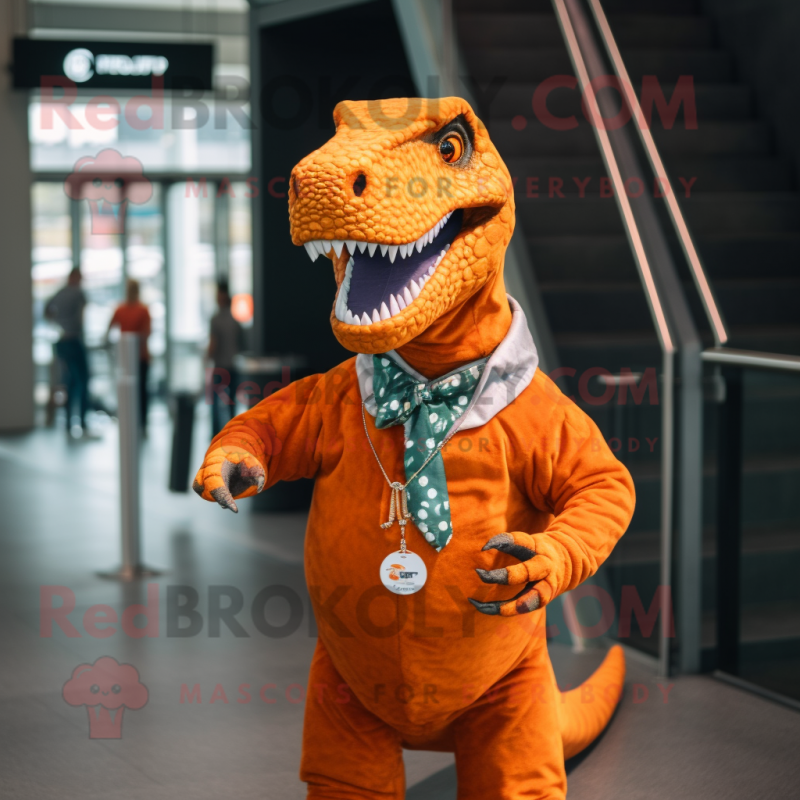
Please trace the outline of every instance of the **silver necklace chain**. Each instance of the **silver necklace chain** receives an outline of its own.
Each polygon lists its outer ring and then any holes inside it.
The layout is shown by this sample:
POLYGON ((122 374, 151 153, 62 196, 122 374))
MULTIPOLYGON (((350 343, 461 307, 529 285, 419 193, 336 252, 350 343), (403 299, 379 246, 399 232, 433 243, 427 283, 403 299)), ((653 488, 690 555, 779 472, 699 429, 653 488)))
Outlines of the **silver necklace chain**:
MULTIPOLYGON (((442 449, 451 437, 447 434, 428 456, 418 470, 407 480, 405 484, 399 484, 405 490, 429 463, 442 449)), ((365 413, 365 402, 362 400, 362 419, 366 436, 376 460, 388 484, 393 487, 393 483, 388 476, 380 460, 373 444, 367 428, 365 413)))
POLYGON ((411 483, 437 454, 440 453, 454 431, 454 429, 440 441, 427 457, 419 469, 404 483, 391 481, 381 462, 370 436, 366 422, 365 401, 362 400, 362 420, 366 436, 373 454, 386 481, 392 491, 389 520, 381 524, 381 528, 387 529, 392 526, 396 518, 401 529, 401 553, 406 554, 405 527, 408 521, 412 516, 408 510, 406 489, 411 483))

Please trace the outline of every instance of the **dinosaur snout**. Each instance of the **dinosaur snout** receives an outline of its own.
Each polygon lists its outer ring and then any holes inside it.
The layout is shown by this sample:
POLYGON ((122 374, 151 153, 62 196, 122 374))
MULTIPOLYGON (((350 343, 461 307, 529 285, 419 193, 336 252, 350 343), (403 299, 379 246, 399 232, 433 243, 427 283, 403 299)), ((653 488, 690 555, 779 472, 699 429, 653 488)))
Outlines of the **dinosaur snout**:
POLYGON ((334 162, 305 164, 301 162, 291 172, 290 212, 300 200, 302 205, 310 203, 323 207, 330 213, 354 202, 358 204, 368 187, 376 185, 375 178, 361 165, 353 164, 340 165, 334 162))

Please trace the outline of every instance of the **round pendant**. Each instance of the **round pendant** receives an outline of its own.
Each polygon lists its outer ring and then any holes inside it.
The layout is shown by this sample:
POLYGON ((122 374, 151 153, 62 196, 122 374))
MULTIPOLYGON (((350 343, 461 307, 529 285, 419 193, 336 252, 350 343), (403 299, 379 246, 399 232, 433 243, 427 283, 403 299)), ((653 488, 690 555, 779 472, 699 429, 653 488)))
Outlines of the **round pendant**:
POLYGON ((424 585, 427 579, 427 571, 424 561, 417 555, 409 551, 398 551, 388 555, 383 561, 380 568, 380 577, 385 587, 394 593, 403 595, 412 594, 420 590, 424 585))

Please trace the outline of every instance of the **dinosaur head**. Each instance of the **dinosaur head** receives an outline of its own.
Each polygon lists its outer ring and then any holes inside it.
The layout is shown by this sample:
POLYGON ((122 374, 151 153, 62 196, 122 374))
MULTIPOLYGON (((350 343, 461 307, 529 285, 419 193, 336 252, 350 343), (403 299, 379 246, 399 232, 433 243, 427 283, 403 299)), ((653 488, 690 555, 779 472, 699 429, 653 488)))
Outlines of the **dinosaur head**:
POLYGON ((336 135, 293 168, 289 192, 290 223, 293 243, 304 246, 314 261, 322 254, 332 260, 338 290, 330 319, 334 334, 343 346, 358 353, 376 353, 424 342, 440 343, 450 338, 456 351, 464 340, 463 321, 476 318, 475 303, 481 301, 504 308, 510 320, 502 278, 503 258, 515 224, 512 181, 485 128, 465 100, 452 97, 439 99, 398 99, 339 103, 334 110, 336 135))

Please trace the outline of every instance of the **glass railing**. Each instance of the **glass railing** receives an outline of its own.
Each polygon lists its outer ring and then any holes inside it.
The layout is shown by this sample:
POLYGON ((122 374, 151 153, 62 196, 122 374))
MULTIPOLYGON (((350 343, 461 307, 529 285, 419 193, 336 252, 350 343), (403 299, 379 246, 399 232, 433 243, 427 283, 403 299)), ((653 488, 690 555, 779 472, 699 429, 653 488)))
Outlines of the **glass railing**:
POLYGON ((800 418, 797 411, 800 400, 800 357, 712 347, 702 354, 719 388, 715 425, 708 425, 714 455, 708 480, 708 552, 714 556, 708 576, 708 607, 704 617, 704 641, 711 656, 707 667, 716 667, 718 676, 765 694, 792 698, 800 709, 800 589, 796 578, 800 563, 800 418))

